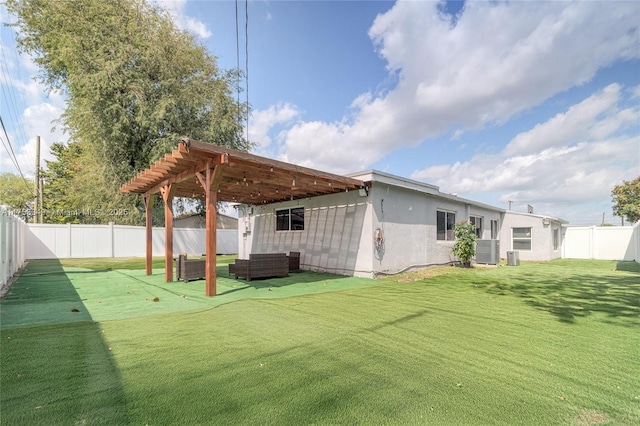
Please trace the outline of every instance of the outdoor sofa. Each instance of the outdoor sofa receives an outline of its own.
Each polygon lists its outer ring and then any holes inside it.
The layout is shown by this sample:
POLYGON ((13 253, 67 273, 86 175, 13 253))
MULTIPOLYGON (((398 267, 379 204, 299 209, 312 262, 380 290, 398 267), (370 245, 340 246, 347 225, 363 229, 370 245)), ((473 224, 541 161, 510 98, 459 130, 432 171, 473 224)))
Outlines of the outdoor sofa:
POLYGON ((248 281, 257 278, 261 278, 284 277, 289 276, 289 271, 299 271, 300 252, 293 252, 288 256, 284 253, 256 253, 250 254, 249 259, 236 259, 234 264, 229 264, 229 274, 233 275, 237 278, 244 278, 248 281))
POLYGON ((178 261, 176 267, 177 271, 177 278, 178 280, 182 279, 185 282, 196 279, 202 279, 206 277, 206 259, 197 259, 189 260, 186 254, 181 254, 183 255, 179 255, 178 261))

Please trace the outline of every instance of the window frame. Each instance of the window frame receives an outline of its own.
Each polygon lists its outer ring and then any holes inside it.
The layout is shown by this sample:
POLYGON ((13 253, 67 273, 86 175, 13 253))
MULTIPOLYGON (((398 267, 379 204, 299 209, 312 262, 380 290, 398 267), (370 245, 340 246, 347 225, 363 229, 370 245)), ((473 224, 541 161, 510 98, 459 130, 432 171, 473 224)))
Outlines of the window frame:
POLYGON ((475 225, 475 233, 477 238, 480 239, 482 238, 483 228, 483 218, 484 217, 480 216, 471 215, 468 221, 474 225, 475 225), (478 223, 479 221, 479 225, 478 227, 478 223))
POLYGON ((305 227, 305 220, 304 207, 296 206, 298 207, 292 207, 277 209, 275 211, 275 217, 276 223, 275 232, 301 231, 304 231, 305 227), (301 217, 301 219, 295 219, 295 217, 301 217), (286 220, 282 220, 281 218, 286 218, 286 220))
POLYGON ((491 239, 499 239, 499 221, 495 219, 493 219, 489 222, 491 222, 491 239))
POLYGON ((553 241, 553 249, 554 251, 558 251, 560 246, 560 229, 558 228, 553 228, 553 237, 552 235, 553 241))
POLYGON ((532 251, 533 230, 532 227, 513 227, 512 230, 512 235, 511 244, 513 250, 526 251, 532 251), (525 235, 528 234, 528 236, 516 236, 516 230, 529 230, 523 232, 525 235), (528 242, 528 248, 520 246, 516 247, 516 241, 521 244, 528 242))
POLYGON ((455 232, 454 234, 456 212, 444 210, 436 210, 436 241, 455 241, 455 232), (441 231, 440 220, 440 214, 444 215, 444 229, 445 230, 441 231), (442 234, 445 238, 440 238, 442 234))

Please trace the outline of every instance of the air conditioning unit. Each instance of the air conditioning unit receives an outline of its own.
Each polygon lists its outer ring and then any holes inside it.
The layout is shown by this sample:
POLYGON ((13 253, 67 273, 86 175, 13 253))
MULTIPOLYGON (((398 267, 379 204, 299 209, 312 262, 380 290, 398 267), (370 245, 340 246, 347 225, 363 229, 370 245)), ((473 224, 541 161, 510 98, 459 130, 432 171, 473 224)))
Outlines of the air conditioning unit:
POLYGON ((499 240, 495 239, 491 239, 487 240, 477 240, 476 255, 476 262, 480 264, 490 264, 495 265, 499 263, 500 255, 499 244, 499 240))

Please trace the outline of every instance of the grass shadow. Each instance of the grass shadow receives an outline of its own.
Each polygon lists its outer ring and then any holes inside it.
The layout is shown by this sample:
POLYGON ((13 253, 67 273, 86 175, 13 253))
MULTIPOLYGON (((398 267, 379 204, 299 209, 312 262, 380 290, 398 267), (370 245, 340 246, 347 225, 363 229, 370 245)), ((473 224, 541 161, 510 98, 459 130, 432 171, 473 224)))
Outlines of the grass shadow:
POLYGON ((58 260, 33 260, 28 262, 19 278, 11 286, 0 303, 2 307, 1 316, 2 328, 26 325, 53 324, 75 322, 92 321, 91 315, 83 306, 83 302, 71 281, 70 275, 81 274, 90 274, 100 271, 65 271, 58 260))
POLYGON ((483 280, 475 284, 484 288, 491 294, 511 295, 524 299, 526 304, 553 314, 559 321, 571 324, 579 318, 595 314, 603 314, 609 320, 614 320, 621 325, 634 326, 640 325, 640 278, 635 272, 635 266, 626 264, 631 262, 618 262, 615 270, 606 273, 593 271, 588 267, 580 268, 580 261, 560 261, 542 265, 531 265, 527 268, 521 268, 518 273, 511 271, 509 276, 498 280, 483 280))
POLYGON ((126 400, 119 371, 98 324, 94 322, 75 289, 70 275, 88 271, 65 272, 57 260, 30 261, 19 278, 13 283, 6 296, 0 303, 2 316, 0 368, 2 419, 5 424, 127 424, 126 400))
POLYGON ((240 278, 236 278, 229 274, 227 265, 217 266, 217 273, 218 277, 226 278, 235 285, 240 285, 241 287, 229 289, 219 293, 219 295, 224 295, 250 288, 257 290, 266 289, 270 290, 279 289, 285 290, 288 287, 293 286, 307 288, 313 285, 317 285, 328 286, 331 281, 344 280, 346 277, 338 275, 320 272, 307 271, 291 272, 288 277, 266 278, 253 279, 250 281, 240 278))

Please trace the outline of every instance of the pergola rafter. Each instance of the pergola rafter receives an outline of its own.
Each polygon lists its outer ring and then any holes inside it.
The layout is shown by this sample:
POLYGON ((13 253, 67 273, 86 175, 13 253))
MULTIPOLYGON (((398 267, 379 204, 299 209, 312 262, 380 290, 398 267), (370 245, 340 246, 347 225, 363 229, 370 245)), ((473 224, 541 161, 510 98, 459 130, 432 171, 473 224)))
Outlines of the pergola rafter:
POLYGON ((216 201, 223 201, 254 205, 259 205, 361 189, 368 185, 359 180, 320 171, 184 138, 175 150, 164 156, 120 188, 122 192, 143 194, 146 213, 147 245, 146 274, 151 274, 152 241, 151 222, 151 208, 154 195, 161 194, 165 205, 165 278, 167 282, 173 280, 172 246, 173 236, 173 220, 172 201, 175 196, 205 200, 206 206, 206 293, 210 297, 216 294, 215 258, 216 254, 216 201))

